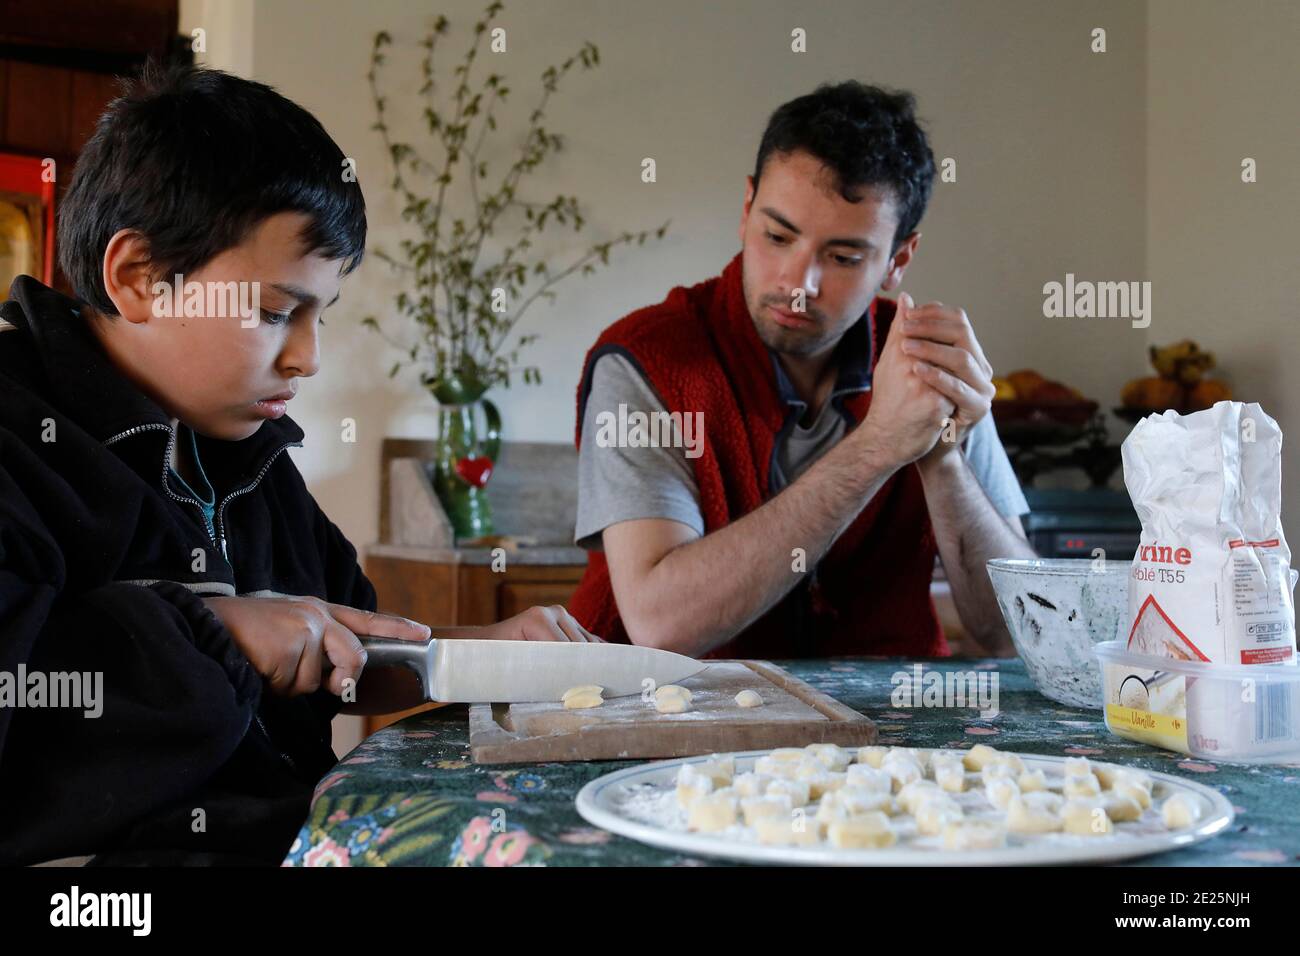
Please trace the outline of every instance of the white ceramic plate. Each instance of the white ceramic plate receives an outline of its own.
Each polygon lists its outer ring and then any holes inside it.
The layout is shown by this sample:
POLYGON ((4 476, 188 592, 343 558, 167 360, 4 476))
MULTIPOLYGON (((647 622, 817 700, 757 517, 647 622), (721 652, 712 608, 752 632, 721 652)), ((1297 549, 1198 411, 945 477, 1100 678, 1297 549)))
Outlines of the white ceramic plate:
MULTIPOLYGON (((1104 863, 1159 853, 1201 842, 1226 829, 1234 819, 1233 807, 1221 793, 1207 786, 1158 772, 1146 771, 1154 781, 1153 806, 1136 822, 1115 824, 1115 834, 1102 837, 1078 836, 1061 833, 1036 835, 1008 834, 1006 848, 958 851, 944 850, 939 837, 924 837, 904 829, 896 845, 882 849, 839 850, 826 844, 810 847, 764 845, 758 842, 752 830, 740 823, 717 835, 687 831, 685 813, 676 805, 675 780, 680 765, 707 761, 713 754, 640 765, 610 773, 588 783, 576 796, 576 811, 592 825, 653 846, 686 854, 769 864, 927 866, 980 865, 1036 865, 1104 863), (1201 800, 1202 816, 1194 827, 1171 831, 1164 828, 1158 809, 1163 800, 1176 793, 1193 795, 1201 800)), ((1062 779, 1065 758, 1020 753, 1027 770, 1043 769, 1051 790, 1062 779)), ((735 753, 736 773, 752 770, 754 761, 770 750, 735 753)), ((1001 819, 1001 812, 991 809, 968 812, 968 819, 1001 819)), ((978 808, 983 799, 981 790, 961 795, 969 806, 978 808)))

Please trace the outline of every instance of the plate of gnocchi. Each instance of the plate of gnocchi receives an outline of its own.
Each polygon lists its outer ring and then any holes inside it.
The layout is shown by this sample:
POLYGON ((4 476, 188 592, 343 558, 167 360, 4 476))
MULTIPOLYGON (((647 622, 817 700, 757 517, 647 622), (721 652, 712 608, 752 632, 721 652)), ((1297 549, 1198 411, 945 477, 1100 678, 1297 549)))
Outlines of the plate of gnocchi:
POLYGON ((968 750, 873 746, 854 748, 814 743, 806 747, 707 755, 642 764, 605 775, 585 785, 575 798, 578 813, 591 824, 650 845, 689 854, 769 864, 844 865, 1024 865, 1104 863, 1164 852, 1211 838, 1233 823, 1233 807, 1221 792, 1171 775, 1077 757, 1057 757, 1015 752, 978 744, 968 750))

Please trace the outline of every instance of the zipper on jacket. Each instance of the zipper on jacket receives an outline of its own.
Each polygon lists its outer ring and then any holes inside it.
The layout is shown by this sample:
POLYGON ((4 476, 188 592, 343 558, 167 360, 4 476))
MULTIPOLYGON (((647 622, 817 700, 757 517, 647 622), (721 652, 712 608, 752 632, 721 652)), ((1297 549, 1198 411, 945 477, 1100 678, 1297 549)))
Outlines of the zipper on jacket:
POLYGON ((136 426, 106 440, 103 444, 107 446, 133 434, 147 430, 167 430, 169 436, 164 456, 160 480, 163 490, 175 501, 192 505, 198 510, 201 522, 214 548, 219 546, 218 538, 213 531, 208 530, 207 523, 202 504, 195 499, 177 494, 171 490, 167 477, 168 470, 176 440, 176 431, 172 426, 159 423, 149 423, 136 426))
POLYGON ((223 522, 223 515, 225 507, 233 498, 251 491, 258 485, 276 459, 289 447, 302 447, 302 442, 289 442, 277 449, 267 460, 252 481, 248 484, 227 494, 217 506, 214 525, 219 546, 228 563, 227 542, 223 522))
POLYGON ((281 750, 269 733, 261 719, 260 715, 254 710, 253 717, 261 731, 273 748, 296 774, 298 769, 296 764, 288 754, 281 750))

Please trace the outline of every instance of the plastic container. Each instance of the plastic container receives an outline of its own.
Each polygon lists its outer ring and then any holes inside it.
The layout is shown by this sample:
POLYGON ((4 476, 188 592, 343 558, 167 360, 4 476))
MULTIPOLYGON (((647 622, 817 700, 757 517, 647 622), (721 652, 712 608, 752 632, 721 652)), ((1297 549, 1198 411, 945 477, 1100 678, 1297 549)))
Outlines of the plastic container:
POLYGON ((1208 760, 1232 763, 1300 763, 1300 665, 1220 665, 1139 654, 1128 651, 1124 642, 1113 641, 1095 644, 1103 681, 1103 711, 1107 728, 1115 735, 1208 760))

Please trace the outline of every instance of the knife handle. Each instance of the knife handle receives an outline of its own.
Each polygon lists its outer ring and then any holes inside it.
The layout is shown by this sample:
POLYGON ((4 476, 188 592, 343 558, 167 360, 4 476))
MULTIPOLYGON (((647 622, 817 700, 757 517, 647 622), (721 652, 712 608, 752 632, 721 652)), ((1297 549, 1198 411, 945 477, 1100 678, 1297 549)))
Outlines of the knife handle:
POLYGON ((413 641, 366 635, 357 635, 367 654, 366 668, 404 666, 415 672, 420 679, 422 687, 427 691, 428 666, 429 656, 436 648, 436 637, 426 641, 413 641))

